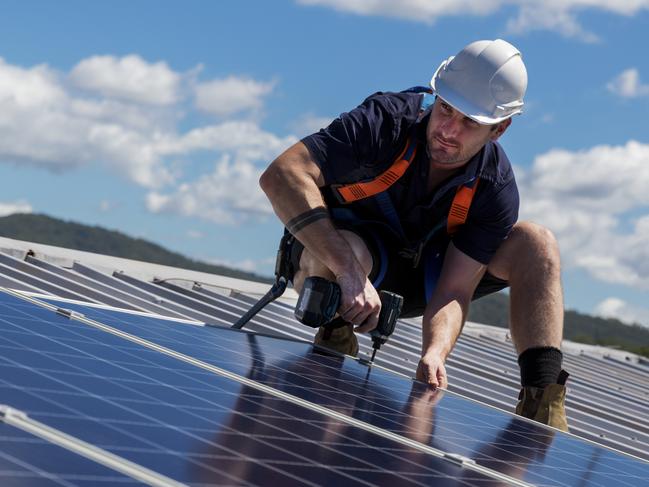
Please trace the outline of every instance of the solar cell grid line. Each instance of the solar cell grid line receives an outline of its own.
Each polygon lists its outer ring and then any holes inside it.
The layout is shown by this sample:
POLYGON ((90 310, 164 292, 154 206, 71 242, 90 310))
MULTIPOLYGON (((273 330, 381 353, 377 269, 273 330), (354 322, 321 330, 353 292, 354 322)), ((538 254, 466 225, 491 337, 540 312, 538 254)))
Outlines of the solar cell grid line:
MULTIPOLYGON (((440 485, 467 485, 502 485, 501 479, 496 481, 477 472, 469 471, 454 463, 427 455, 423 455, 368 432, 334 422, 329 418, 322 418, 319 413, 290 405, 286 411, 273 408, 286 402, 279 398, 266 398, 266 405, 260 400, 261 390, 252 390, 241 393, 241 384, 220 378, 216 388, 214 374, 198 374, 195 368, 158 353, 142 354, 141 348, 127 343, 120 352, 129 356, 129 360, 148 361, 159 367, 163 361, 165 365, 173 364, 175 371, 181 370, 193 387, 176 387, 174 391, 186 400, 190 397, 203 403, 200 414, 191 412, 187 404, 173 405, 179 410, 203 424, 207 421, 204 414, 207 408, 218 407, 219 403, 213 403, 214 393, 210 396, 207 389, 223 394, 223 389, 229 389, 236 402, 251 405, 254 410, 236 411, 239 420, 247 422, 256 421, 254 408, 263 405, 265 414, 259 414, 259 418, 281 417, 283 421, 295 427, 296 423, 305 422, 311 424, 312 430, 336 438, 349 452, 360 453, 366 448, 370 450, 363 459, 354 459, 354 455, 325 446, 319 446, 321 439, 311 441, 291 432, 288 428, 274 427, 274 433, 284 432, 286 438, 275 437, 266 442, 261 434, 256 440, 266 448, 273 448, 273 441, 285 440, 286 445, 292 437, 296 451, 291 456, 301 459, 303 463, 283 461, 279 458, 270 459, 262 464, 266 469, 261 478, 267 483, 273 479, 269 471, 279 464, 290 468, 282 473, 289 476, 283 481, 299 480, 310 486, 314 483, 292 474, 291 470, 307 473, 311 470, 317 470, 326 476, 324 483, 335 480, 354 481, 359 484, 372 485, 363 478, 376 479, 372 482, 395 481, 402 485, 428 485, 432 482, 440 485), (345 456, 349 462, 356 463, 324 471, 326 456, 345 456), (297 419, 292 418, 298 412, 303 415, 297 419), (318 449, 329 448, 325 455, 318 449), (345 426, 344 435, 338 429, 345 426), (414 460, 409 460, 407 455, 413 455, 414 460), (318 460, 324 466, 317 466, 318 460), (313 454, 315 461, 307 453, 313 454), (407 469, 402 472, 398 467, 407 469)), ((80 398, 70 398, 70 390, 85 393, 94 399, 102 398, 106 401, 127 411, 126 399, 117 405, 117 398, 128 387, 126 381, 111 384, 101 384, 102 376, 87 374, 89 380, 79 382, 80 377, 71 374, 69 370, 75 368, 72 356, 84 353, 78 345, 79 340, 74 340, 67 344, 66 334, 83 336, 89 343, 93 337, 107 351, 107 342, 115 341, 124 343, 122 340, 81 324, 73 325, 69 322, 63 324, 52 321, 43 325, 57 329, 51 345, 60 347, 56 352, 40 350, 29 351, 19 340, 19 332, 15 331, 10 335, 16 340, 7 340, 7 334, 1 335, 4 352, 15 346, 15 357, 19 352, 27 354, 23 357, 24 364, 28 364, 37 357, 46 357, 48 362, 37 367, 22 366, 33 375, 41 375, 37 388, 24 387, 14 390, 17 401, 26 402, 32 401, 32 406, 38 410, 39 406, 33 404, 36 399, 48 404, 47 413, 36 411, 35 415, 44 416, 51 422, 72 421, 73 417, 65 417, 65 400, 77 405, 80 398), (109 392, 103 396, 84 389, 91 386, 109 392), (67 380, 57 380, 57 374, 67 380), (48 388, 46 379, 52 381, 48 388)), ((128 392, 139 395, 138 399, 150 396, 154 379, 148 374, 140 374, 142 380, 151 384, 135 382, 128 392)), ((137 412, 133 412, 120 421, 130 432, 141 431, 143 427, 135 420, 137 412)), ((154 409, 156 401, 135 401, 132 397, 128 399, 129 408, 134 408, 141 402, 147 410, 154 409)), ((244 442, 249 434, 230 428, 229 433, 238 436, 231 446, 244 442)), ((137 374, 137 368, 130 362, 112 362, 125 365, 121 369, 124 374, 137 374)), ((187 425, 181 425, 186 436, 195 436, 202 430, 195 425, 191 430, 187 425)), ((220 404, 222 414, 233 414, 232 406, 220 404)), ((2 353, 1 358, 5 368, 13 360, 2 353)), ((32 332, 32 325, 25 327, 18 327, 23 335, 32 332)), ((105 412, 96 418, 106 423, 111 415, 105 412)), ((158 426, 169 426, 170 417, 163 417, 158 426)), ((226 446, 212 442, 207 446, 223 450, 226 446)), ((235 458, 224 455, 213 455, 209 458, 222 457, 232 462, 235 458)), ((167 438, 171 444, 178 446, 177 438, 167 438)), ((143 420, 154 419, 144 414, 140 414, 143 420)), ((65 319, 52 313, 52 317, 60 321, 65 319)), ((224 462, 216 472, 223 474, 224 462)), ((0 381, 6 384, 6 375, 2 374, 0 381)), ((171 387, 159 380, 160 387, 171 387)), ((275 447, 276 453, 286 449, 275 447)), ((206 457, 204 453, 194 457, 199 458, 206 457)), ((139 437, 140 443, 145 441, 145 437, 139 437)), ((207 429, 210 434, 214 434, 214 429, 207 429)), ((130 450, 122 449, 125 456, 130 450)), ((21 308, 13 303, 10 307, 21 308)), ((32 313, 33 309, 21 311, 32 313)), ((101 434, 107 435, 105 427, 101 434)), ((242 458, 251 451, 242 453, 242 458)), ((86 416, 83 420, 89 421, 90 417, 86 416)), ((76 367, 81 372, 84 368, 76 367)), ((131 448, 133 454, 137 449, 131 448)), ((271 430, 263 429, 267 433, 271 430)))
POLYGON ((86 287, 100 292, 111 297, 116 303, 107 302, 99 298, 98 300, 103 303, 118 307, 150 312, 158 314, 170 314, 175 317, 182 318, 182 316, 155 304, 152 300, 145 300, 139 297, 93 279, 78 273, 70 269, 63 268, 33 257, 27 255, 26 261, 35 266, 40 267, 67 279, 82 284, 86 287))
POLYGON ((33 487, 56 485, 68 487, 88 487, 100 485, 117 485, 121 487, 140 486, 144 484, 121 474, 27 433, 19 429, 0 422, 0 479, 3 486, 26 485, 33 487))
POLYGON ((75 299, 80 301, 84 301, 96 302, 71 291, 66 288, 56 285, 37 277, 32 276, 21 271, 7 266, 0 262, 0 274, 4 275, 41 289, 46 293, 69 299, 75 299))
MULTIPOLYGON (((502 371, 491 376, 493 381, 500 382, 504 379, 509 381, 512 389, 507 403, 497 405, 500 407, 508 410, 512 409, 512 399, 517 394, 518 384, 518 373, 517 369, 512 369, 510 375, 504 374, 503 376, 502 371)), ((626 428, 632 427, 634 430, 628 431, 615 427, 613 428, 613 433, 616 433, 623 438, 630 439, 634 437, 633 431, 637 429, 642 430, 642 426, 636 422, 629 420, 625 421, 623 417, 620 417, 620 409, 618 406, 618 412, 617 421, 614 422, 615 426, 622 426, 626 428)), ((477 376, 484 377, 489 375, 484 373, 480 369, 473 366, 473 362, 475 362, 475 357, 466 357, 466 362, 463 362, 463 371, 473 372, 477 376)), ((582 402, 576 404, 581 407, 590 414, 596 416, 597 409, 593 407, 585 407, 582 402)), ((609 410, 608 418, 606 415, 606 411, 601 412, 601 405, 599 416, 610 421, 616 419, 609 410)), ((459 345, 453 356, 456 359, 462 358, 461 348, 459 345)), ((589 424, 589 418, 584 420, 577 419, 577 425, 589 424)), ((644 441, 641 439, 635 438, 633 442, 644 441)), ((417 356, 416 358, 413 353, 413 363, 416 362, 417 356)), ((411 372, 410 375, 413 375, 412 370, 408 369, 407 372, 411 372)), ((508 362, 514 362, 511 358, 508 362)), ((574 387, 574 380, 572 383, 572 387, 574 387)))
MULTIPOLYGON (((469 470, 470 475, 467 477, 467 471, 462 472, 462 478, 454 477, 459 483, 471 485, 483 485, 490 478, 478 476, 476 479, 472 479, 475 475, 486 469, 476 466, 470 466, 465 466, 465 470, 469 470), (473 484, 473 480, 477 480, 477 483, 473 484)), ((457 458, 451 457, 452 461, 450 463, 447 461, 443 461, 439 463, 440 458, 427 456, 427 458, 422 458, 421 460, 435 461, 434 463, 439 466, 442 470, 435 473, 435 476, 442 476, 435 479, 436 482, 444 479, 443 475, 444 471, 451 469, 460 469, 455 473, 460 473, 461 470, 460 465, 456 465, 457 458)), ((410 482, 420 485, 426 485, 425 483, 415 482, 416 478, 420 477, 425 480, 422 473, 412 474, 412 478, 409 477, 410 482)), ((499 481, 497 484, 501 485, 500 481, 508 479, 505 477, 494 472, 489 472, 492 477, 496 477, 499 481)), ((372 461, 377 463, 379 466, 382 463, 380 458, 373 458, 377 453, 372 453, 372 461)), ((513 478, 513 485, 529 485, 525 483, 517 481, 513 478)), ((401 486, 406 479, 403 477, 397 480, 401 486)), ((419 469, 421 467, 417 464, 423 462, 410 462, 419 469)), ((368 463, 368 466, 372 465, 375 469, 376 467, 375 463, 368 463)), ((404 446, 400 444, 399 449, 403 450, 404 446)), ((342 418, 348 421, 348 418, 342 416, 342 418)), ((386 469, 385 474, 386 475, 390 474, 386 469)), ((364 471, 364 475, 367 475, 368 471, 364 471)), ((378 438, 381 440, 385 440, 387 438, 378 438)), ((254 391, 257 395, 260 391, 254 391)), ((489 485, 494 484, 491 481, 489 485)))
MULTIPOLYGON (((609 425, 608 430, 613 429, 613 435, 610 430, 606 432, 606 437, 615 437, 616 433, 619 441, 631 441, 635 444, 636 448, 641 447, 637 444, 638 440, 636 433, 632 429, 631 431, 618 428, 618 423, 624 423, 624 418, 619 414, 621 413, 619 405, 617 413, 618 413, 616 424, 608 423, 612 425, 612 429, 609 425)), ((574 419, 571 424, 573 425, 577 424, 579 432, 583 431, 583 427, 589 425, 592 419, 592 415, 602 411, 601 410, 585 407, 583 409, 589 414, 585 416, 581 415, 576 418, 576 424, 574 419)), ((510 404, 512 400, 511 397, 515 396, 518 385, 517 383, 518 379, 518 370, 512 369, 510 376, 512 379, 512 391, 506 403, 491 403, 494 405, 508 410, 514 407, 510 404)), ((622 426, 626 428, 632 427, 633 429, 637 428, 637 421, 633 424, 628 422, 622 426)), ((376 361, 390 368, 395 368, 391 365, 395 362, 389 363, 382 362, 380 358, 376 361)), ((409 373, 413 376, 414 370, 406 368, 404 372, 409 373)), ((513 350, 512 349, 506 353, 512 357, 514 357, 513 350)), ((582 406, 581 402, 577 403, 573 401, 573 406, 582 406)), ((619 448, 620 444, 617 442, 611 445, 619 448)), ((416 363, 417 357, 413 356, 414 360, 410 362, 416 363)), ((458 356, 458 350, 457 348, 453 355, 458 356)), ((575 385, 574 378, 571 382, 571 387, 575 385)), ((585 398, 590 397, 586 390, 585 398)), ((592 435, 592 437, 601 438, 599 435, 592 435)), ((609 415, 608 417, 609 421, 614 417, 609 415)), ((630 450, 631 453, 637 453, 637 451, 630 450)), ((461 344, 462 339, 461 337, 458 346, 461 344)), ((571 404, 571 400, 569 398, 569 405, 571 404)), ((399 326, 396 330, 400 330, 399 326)), ((397 334, 395 331, 395 339, 397 334)), ((571 397, 575 397, 572 394, 571 397)))
POLYGON ((14 258, 0 252, 0 262, 25 274, 48 282, 53 285, 58 286, 83 297, 85 301, 96 302, 103 302, 112 306, 121 307, 132 308, 132 306, 123 303, 119 300, 104 292, 90 288, 83 283, 78 283, 72 280, 67 277, 43 268, 34 265, 26 261, 14 258))
MULTIPOLYGON (((594 440, 598 443, 629 454, 649 461, 649 450, 641 444, 631 438, 636 434, 627 430, 622 430, 615 424, 588 413, 573 409, 568 409, 568 419, 571 432, 587 439, 594 440)), ((492 381, 477 380, 473 377, 468 376, 462 369, 457 369, 448 364, 447 369, 450 379, 448 390, 475 401, 506 411, 513 412, 518 389, 510 389, 492 381)), ((377 359, 377 364, 382 365, 377 359)))
MULTIPOLYGON (((586 417, 582 414, 573 419, 570 413, 573 429, 576 425, 578 433, 582 431, 584 426, 589 426, 592 422, 593 415, 597 417, 595 421, 607 430, 606 436, 613 439, 617 438, 616 446, 619 448, 620 442, 628 441, 632 441, 636 449, 641 448, 644 440, 636 430, 642 430, 641 426, 628 415, 626 422, 621 413, 623 408, 618 407, 617 416, 613 416, 611 411, 602 411, 602 408, 588 407, 581 402, 576 402, 572 400, 573 396, 572 394, 569 399, 569 413, 571 407, 579 406, 587 413, 586 417), (609 423, 602 423, 599 419, 603 416, 602 420, 608 418, 609 423), (611 424, 610 420, 617 420, 611 424)), ((512 389, 509 395, 503 394, 506 399, 505 402, 490 403, 503 409, 510 410, 513 408, 512 402, 517 393, 518 387, 518 373, 517 369, 512 369, 509 375, 512 389)), ((464 372, 472 368, 472 363, 475 357, 468 357, 463 366, 464 372)), ((504 377, 500 372, 491 378, 497 382, 501 382, 504 377)), ((477 372, 479 377, 483 377, 486 375, 479 372, 483 369, 477 369, 473 366, 473 372, 477 372)), ((406 368, 405 372, 414 375, 414 367, 406 368)), ((457 348, 453 355, 456 359, 461 357, 461 354, 457 348)), ((379 358, 378 362, 391 368, 391 363, 384 363, 379 358)), ((416 364, 417 358, 415 353, 411 362, 416 364)), ((388 347, 385 347, 383 354, 387 353, 388 347)), ((574 387, 574 378, 570 387, 574 387)), ((586 390, 585 398, 589 397, 586 390)), ((594 437, 601 438, 600 436, 594 435, 594 437)), ((470 385, 473 381, 468 381, 470 385)))
MULTIPOLYGON (((225 333, 232 333, 232 331, 228 330, 219 330, 220 332, 225 333)), ((232 343, 228 343, 228 350, 231 351, 232 347, 232 343)), ((612 469, 618 473, 616 474, 625 475, 627 474, 621 474, 619 469, 612 469)), ((632 482, 632 486, 636 479, 634 478, 636 477, 631 477, 630 480, 632 482)), ((608 453, 604 453, 607 454, 611 453, 604 449, 601 450, 608 453)), ((177 327, 172 329, 175 331, 179 330, 179 328, 177 327)), ((237 365, 236 363, 232 366, 237 367, 237 365)), ((184 335, 186 330, 182 330, 184 335)), ((591 448, 596 448, 593 446, 588 446, 591 448)), ((149 329, 147 329, 147 331, 152 331, 149 329)), ((192 330, 195 331, 201 331, 199 330, 192 330)), ((561 472, 565 474, 567 472, 561 472)), ((201 340, 201 344, 203 341, 204 340, 201 340)), ((516 420, 519 421, 523 421, 521 420, 516 420)), ((572 445, 573 447, 576 445, 572 445)), ((504 413, 499 413, 502 414, 504 413)), ((598 448, 600 447, 595 447, 598 448)), ((197 349, 196 351, 198 351, 197 349)), ((457 409, 456 407, 455 409, 457 409)), ((325 397, 326 399, 326 396, 325 397)))
POLYGON ((131 478, 142 482, 153 487, 183 487, 183 485, 157 473, 97 447, 82 441, 63 432, 42 423, 31 418, 23 412, 5 405, 0 405, 0 418, 3 422, 83 457, 131 478))

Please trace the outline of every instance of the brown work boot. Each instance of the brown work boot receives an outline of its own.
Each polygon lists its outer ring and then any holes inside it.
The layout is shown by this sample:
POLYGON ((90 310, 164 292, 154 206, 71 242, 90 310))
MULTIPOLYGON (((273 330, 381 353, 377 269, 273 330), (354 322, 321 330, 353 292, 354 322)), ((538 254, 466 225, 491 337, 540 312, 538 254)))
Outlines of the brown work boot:
POLYGON ((357 339, 353 330, 353 324, 345 324, 336 328, 326 327, 320 327, 314 339, 314 344, 348 355, 357 356, 359 348, 357 339))
POLYGON ((562 370, 559 376, 558 384, 550 384, 543 388, 532 387, 530 386, 522 388, 519 395, 519 401, 516 407, 516 414, 556 428, 563 431, 568 431, 567 419, 565 409, 565 404, 566 390, 565 383, 568 377, 568 373, 562 370))

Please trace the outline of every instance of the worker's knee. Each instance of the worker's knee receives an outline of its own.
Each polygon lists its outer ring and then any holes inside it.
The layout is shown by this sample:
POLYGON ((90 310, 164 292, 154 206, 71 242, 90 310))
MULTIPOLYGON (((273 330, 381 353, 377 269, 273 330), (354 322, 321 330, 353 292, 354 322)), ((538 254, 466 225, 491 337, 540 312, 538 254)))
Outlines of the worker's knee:
POLYGON ((559 250, 557 241, 553 233, 547 228, 533 222, 524 221, 515 225, 508 239, 515 245, 517 251, 523 258, 528 257, 542 257, 549 260, 559 260, 559 250))
POLYGON ((508 237, 500 247, 489 266, 490 272, 499 277, 510 280, 516 276, 530 272, 541 272, 546 276, 558 276, 560 272, 560 255, 557 241, 553 233, 548 229, 536 223, 525 221, 516 224, 508 237))

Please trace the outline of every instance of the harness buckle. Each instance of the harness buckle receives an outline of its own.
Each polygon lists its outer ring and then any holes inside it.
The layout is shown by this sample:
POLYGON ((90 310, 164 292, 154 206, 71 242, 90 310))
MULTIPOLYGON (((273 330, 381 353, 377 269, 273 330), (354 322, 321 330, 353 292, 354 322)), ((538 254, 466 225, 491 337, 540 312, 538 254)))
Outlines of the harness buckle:
POLYGON ((399 251, 398 254, 400 256, 407 259, 412 259, 412 267, 416 269, 419 265, 425 244, 423 240, 414 248, 411 247, 405 248, 399 251))

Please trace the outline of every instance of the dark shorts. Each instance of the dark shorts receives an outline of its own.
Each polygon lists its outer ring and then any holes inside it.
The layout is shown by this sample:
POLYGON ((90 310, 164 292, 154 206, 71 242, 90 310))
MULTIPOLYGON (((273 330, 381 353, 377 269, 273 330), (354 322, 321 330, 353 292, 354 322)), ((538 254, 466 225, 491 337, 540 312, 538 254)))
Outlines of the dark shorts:
MULTIPOLYGON (((336 224, 339 228, 354 232, 362 238, 373 258, 373 267, 369 277, 376 289, 390 291, 403 296, 404 302, 401 317, 411 317, 422 316, 427 303, 431 298, 437 283, 448 244, 448 240, 433 242, 429 243, 423 250, 418 265, 414 268, 412 259, 400 255, 400 247, 388 236, 377 229, 358 225, 336 224)), ((472 300, 497 292, 508 287, 508 282, 494 276, 487 271, 478 285, 473 295, 472 300)), ((298 269, 300 257, 304 248, 296 239, 291 251, 291 264, 294 269, 298 269)))

